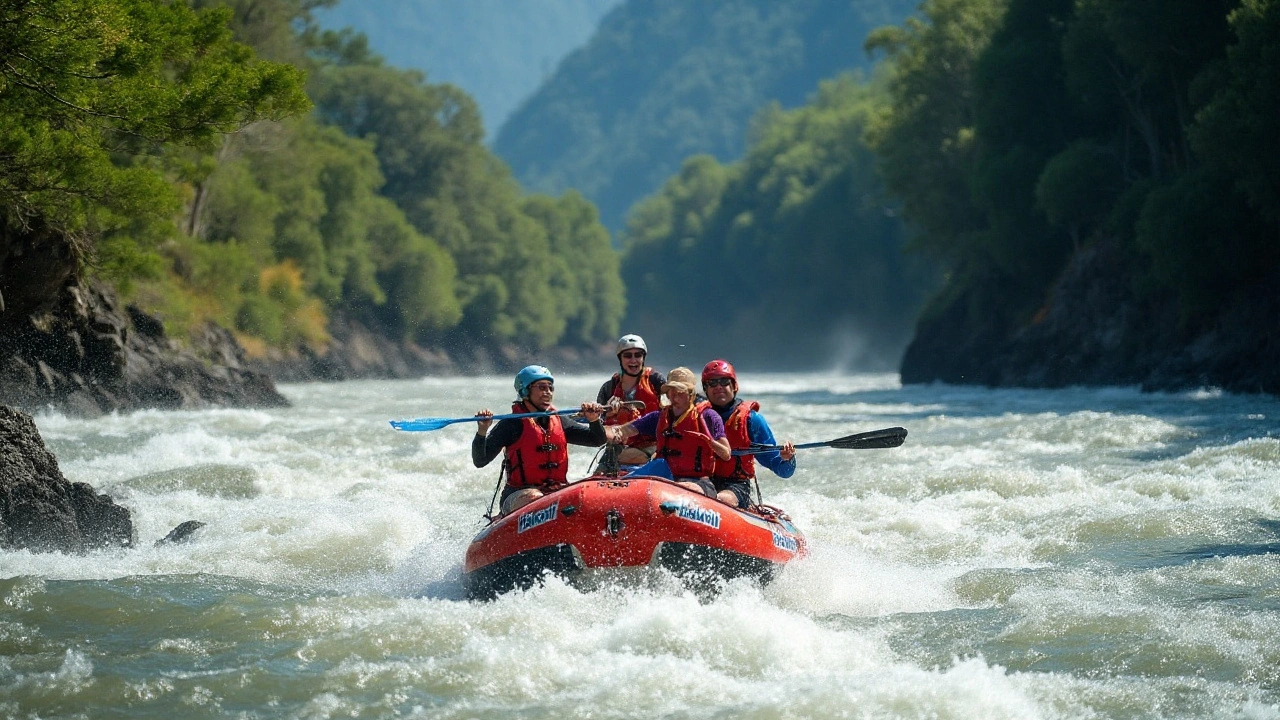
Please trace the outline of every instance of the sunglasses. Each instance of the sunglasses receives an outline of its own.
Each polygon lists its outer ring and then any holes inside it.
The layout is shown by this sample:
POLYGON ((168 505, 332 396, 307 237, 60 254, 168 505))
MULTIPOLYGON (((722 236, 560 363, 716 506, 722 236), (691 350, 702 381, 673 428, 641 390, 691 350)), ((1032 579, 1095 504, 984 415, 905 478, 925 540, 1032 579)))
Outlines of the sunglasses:
POLYGON ((703 381, 704 387, 730 387, 734 381, 730 378, 714 378, 703 381))

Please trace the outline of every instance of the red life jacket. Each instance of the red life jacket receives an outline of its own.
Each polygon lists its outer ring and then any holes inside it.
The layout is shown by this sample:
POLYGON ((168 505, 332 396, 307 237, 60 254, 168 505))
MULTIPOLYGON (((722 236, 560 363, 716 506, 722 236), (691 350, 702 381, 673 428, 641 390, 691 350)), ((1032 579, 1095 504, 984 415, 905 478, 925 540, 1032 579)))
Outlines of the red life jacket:
MULTIPOLYGON (((606 425, 623 425, 636 419, 649 412, 657 410, 661 407, 658 389, 654 387, 652 377, 653 368, 645 366, 637 381, 633 399, 644 403, 644 410, 640 411, 622 407, 614 417, 606 420, 606 425)), ((636 435, 628 439, 625 444, 629 447, 653 445, 655 440, 654 436, 636 435)), ((621 384, 621 373, 614 373, 612 380, 614 385, 612 396, 623 400, 627 400, 621 384)))
MULTIPOLYGON (((567 471, 568 455, 566 438, 560 416, 548 416, 548 426, 545 430, 537 422, 537 418, 522 418, 522 433, 516 441, 504 449, 507 467, 507 485, 516 488, 535 487, 544 488, 561 486, 567 484, 567 471)), ((529 411, 522 401, 512 405, 512 413, 524 413, 529 411)))
MULTIPOLYGON (((748 419, 751 412, 760 410, 758 402, 752 401, 738 402, 725 421, 725 431, 731 450, 746 449, 752 444, 749 435, 748 419)), ((754 457, 750 455, 732 456, 729 461, 717 460, 715 477, 720 479, 747 480, 755 477, 755 466, 754 457)))
POLYGON ((704 404, 695 404, 685 415, 673 423, 671 418, 673 411, 669 408, 662 411, 659 417, 657 428, 657 448, 654 456, 666 459, 674 478, 689 478, 710 477, 714 471, 716 459, 711 446, 709 430, 701 414, 704 404), (687 434, 693 432, 701 433, 703 437, 694 437, 687 434))

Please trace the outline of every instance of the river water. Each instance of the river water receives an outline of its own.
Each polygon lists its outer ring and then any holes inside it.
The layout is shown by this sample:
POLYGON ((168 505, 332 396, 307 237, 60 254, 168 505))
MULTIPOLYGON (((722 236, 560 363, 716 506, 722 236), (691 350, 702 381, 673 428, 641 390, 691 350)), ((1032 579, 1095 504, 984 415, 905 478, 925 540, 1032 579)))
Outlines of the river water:
MULTIPOLYGON (((512 392, 508 377, 283 386, 292 409, 147 412, 89 420, 37 415, 37 424, 69 480, 88 482, 132 509, 139 546, 78 557, 0 552, 0 718, 58 718, 1280 718, 1280 400, 1218 393, 1143 394, 1131 389, 1010 390, 900 385, 894 375, 743 375, 744 394, 760 400, 778 436, 804 442, 900 424, 911 432, 904 447, 891 450, 804 449, 794 478, 763 477, 764 500, 787 509, 813 551, 766 588, 731 583, 715 600, 701 600, 660 575, 584 593, 559 581, 483 604, 461 600, 460 561, 494 490, 498 467, 472 468, 469 424, 421 434, 392 431, 388 419, 469 415, 484 405, 505 413, 512 392), (208 523, 189 543, 156 547, 155 541, 189 518, 208 523)), ((558 378, 557 397, 566 406, 593 396, 602 378, 558 378)), ((571 466, 584 470, 592 452, 575 448, 571 466)))

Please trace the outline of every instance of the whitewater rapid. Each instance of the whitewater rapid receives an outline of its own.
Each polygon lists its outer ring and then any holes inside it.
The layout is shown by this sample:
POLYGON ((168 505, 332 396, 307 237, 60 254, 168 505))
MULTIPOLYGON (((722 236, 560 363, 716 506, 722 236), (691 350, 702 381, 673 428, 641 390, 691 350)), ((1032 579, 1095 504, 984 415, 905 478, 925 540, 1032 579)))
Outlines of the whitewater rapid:
MULTIPOLYGON (((900 385, 894 375, 744 374, 742 394, 759 400, 777 435, 803 443, 899 424, 911 432, 904 447, 891 450, 805 450, 793 479, 761 478, 766 502, 785 508, 809 540, 812 557, 788 567, 770 587, 732 583, 715 600, 700 600, 663 576, 585 593, 557 580, 483 604, 463 601, 459 577, 462 554, 493 494, 498 467, 472 468, 468 424, 422 434, 393 432, 387 420, 427 416, 462 417, 484 406, 505 413, 512 393, 509 378, 445 378, 283 386, 292 409, 138 413, 87 420, 42 413, 35 420, 68 480, 88 482, 131 509, 138 546, 77 557, 0 550, 0 717, 503 718, 1280 718, 1280 400, 1211 391, 1152 395, 1125 388, 1032 391, 900 385), (182 521, 207 523, 188 544, 153 545, 182 521)), ((559 405, 590 399, 604 377, 556 378, 559 405)), ((570 467, 585 471, 593 451, 575 447, 570 467)))

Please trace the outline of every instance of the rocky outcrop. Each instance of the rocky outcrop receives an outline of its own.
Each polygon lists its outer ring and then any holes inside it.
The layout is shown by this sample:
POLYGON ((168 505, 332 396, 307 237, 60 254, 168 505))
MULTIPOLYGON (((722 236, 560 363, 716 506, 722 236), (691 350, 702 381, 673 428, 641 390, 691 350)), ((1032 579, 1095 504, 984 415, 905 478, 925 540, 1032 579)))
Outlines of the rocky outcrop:
POLYGON ((14 312, 12 307, 0 314, 0 402, 32 410, 47 407, 83 416, 145 408, 173 409, 218 406, 267 407, 288 405, 270 378, 243 366, 243 351, 230 333, 211 323, 205 324, 186 347, 166 337, 162 322, 135 307, 121 308, 113 291, 100 283, 70 283, 56 291, 47 306, 28 313, 14 312))
POLYGON ((135 538, 129 511, 113 502, 108 496, 97 494, 89 484, 68 482, 60 472, 56 459, 45 446, 30 416, 0 404, 0 548, 79 553, 103 547, 133 546, 135 538))
POLYGON ((185 346, 166 336, 162 322, 134 308, 122 308, 113 290, 103 284, 83 281, 79 270, 88 251, 75 236, 52 229, 33 218, 21 222, 0 213, 0 403, 31 409, 50 407, 76 414, 88 415, 153 407, 170 409, 215 406, 287 406, 270 378, 243 367, 243 351, 229 332, 213 324, 205 324, 185 346))
MULTIPOLYGON (((1176 304, 1163 298, 1138 298, 1115 244, 1103 242, 1078 252, 1058 282, 1046 306, 1031 320, 1018 323, 972 311, 974 307, 993 307, 993 303, 960 296, 922 320, 902 362, 903 383, 942 382, 996 386, 1059 387, 1074 385, 1139 385, 1148 390, 1174 390, 1212 386, 1235 392, 1280 394, 1280 278, 1272 278, 1224 305, 1210 325, 1187 327, 1176 304)), ((993 291, 990 286, 979 287, 973 293, 993 291)))

